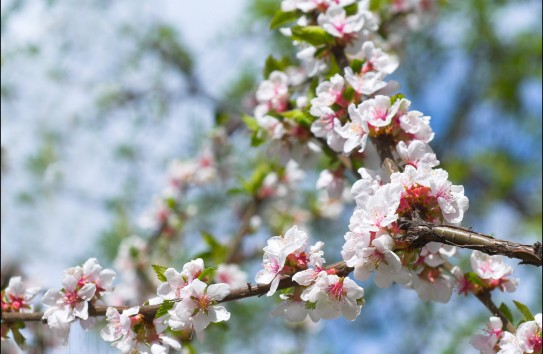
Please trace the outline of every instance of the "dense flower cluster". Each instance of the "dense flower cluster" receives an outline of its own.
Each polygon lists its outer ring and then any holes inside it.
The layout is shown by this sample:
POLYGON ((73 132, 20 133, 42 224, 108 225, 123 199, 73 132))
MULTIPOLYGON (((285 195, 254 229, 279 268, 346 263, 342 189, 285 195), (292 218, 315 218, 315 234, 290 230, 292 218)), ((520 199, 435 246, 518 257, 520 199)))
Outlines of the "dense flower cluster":
POLYGON ((112 283, 116 275, 115 271, 108 269, 104 269, 100 266, 95 258, 91 258, 81 266, 72 267, 64 271, 62 281, 63 288, 59 290, 57 289, 49 289, 45 294, 42 300, 43 304, 48 306, 43 316, 52 330, 65 342, 67 342, 71 323, 78 318, 82 326, 86 328, 93 325, 94 321, 88 317, 89 303, 94 305, 103 295, 112 291, 113 289, 112 283))
POLYGON ((542 313, 535 314, 534 320, 522 322, 517 328, 515 333, 511 333, 502 329, 503 323, 499 317, 491 317, 484 335, 476 335, 472 337, 470 343, 483 354, 513 354, 536 353, 541 353, 543 348, 542 331, 542 313))
POLYGON ((308 315, 315 322, 321 319, 329 319, 343 316, 351 321, 357 317, 364 302, 363 298, 364 290, 353 281, 347 277, 338 276, 335 269, 325 269, 322 248, 325 244, 320 241, 308 248, 309 239, 306 233, 293 226, 282 236, 275 236, 269 239, 264 250, 263 269, 256 274, 256 282, 260 284, 271 284, 268 296, 273 295, 276 291, 280 280, 290 277, 301 286, 296 286, 291 293, 280 294, 283 301, 271 314, 284 316, 287 320, 295 322, 304 320, 308 315))
POLYGON ((226 283, 217 283, 209 285, 198 278, 205 273, 204 263, 202 259, 196 259, 184 265, 182 271, 178 273, 174 268, 169 268, 163 273, 167 281, 159 285, 157 293, 160 298, 157 302, 168 301, 175 301, 175 304, 163 321, 173 330, 183 330, 194 331, 197 335, 201 336, 204 329, 212 322, 216 322, 227 321, 230 317, 229 312, 223 307, 218 305, 218 302, 224 299, 230 292, 231 286, 226 283))
MULTIPOLYGON (((356 203, 341 252, 345 265, 353 268, 356 280, 365 281, 372 277, 377 287, 384 288, 396 283, 416 291, 423 301, 449 302, 455 284, 460 294, 489 292, 496 289, 513 293, 518 283, 502 256, 491 256, 475 250, 471 255, 472 272, 466 273, 448 263, 456 253, 456 247, 435 242, 416 248, 406 243, 405 221, 459 226, 469 205, 463 186, 453 185, 429 144, 434 137, 429 117, 411 107, 411 102, 397 91, 400 85, 387 79, 399 66, 398 58, 389 52, 394 46, 394 33, 385 40, 378 34, 379 17, 369 10, 369 1, 343 0, 282 0, 282 12, 295 14, 294 26, 280 29, 298 48, 299 65, 273 60, 265 79, 256 90, 253 126, 254 140, 271 140, 270 149, 280 157, 280 164, 267 164, 243 185, 257 203, 267 202, 269 209, 288 215, 295 225, 308 220, 307 212, 298 210, 288 201, 306 178, 302 166, 311 152, 323 152, 334 157, 320 173, 315 187, 320 191, 313 212, 318 216, 337 217, 346 198, 356 203), (360 178, 348 189, 344 174, 361 166, 359 162, 372 153, 367 143, 377 144, 385 142, 399 167, 397 172, 358 168, 360 178)), ((194 333, 199 339, 210 324, 229 320, 230 314, 220 303, 227 300, 232 288, 250 287, 246 274, 234 263, 206 269, 202 258, 185 263, 181 270, 153 265, 159 281, 155 297, 144 303, 159 306, 154 318, 142 314, 140 306, 124 309, 108 307, 106 314, 107 325, 101 331, 102 338, 123 353, 167 353, 171 349, 181 351, 181 340, 191 340, 194 333)), ((293 225, 284 235, 271 237, 264 248, 262 268, 255 276, 256 283, 269 285, 268 297, 273 295, 288 282, 290 288, 280 292, 282 303, 271 312, 292 322, 343 317, 355 321, 364 305, 364 289, 337 267, 325 267, 323 244, 320 240, 310 247, 308 234, 293 225)), ((92 257, 81 266, 69 268, 63 274, 61 290, 49 289, 41 300, 47 307, 43 316, 54 333, 66 342, 72 322, 78 319, 86 329, 93 324, 88 311, 111 291, 116 273, 99 265, 92 257)), ((167 186, 143 221, 143 226, 154 229, 157 235, 173 236, 191 211, 180 207, 189 186, 199 186, 214 179, 219 174, 215 156, 205 149, 196 160, 172 161, 168 171, 167 186)), ((482 353, 542 353, 541 313, 520 324, 514 333, 506 331, 500 317, 491 317, 486 334, 474 336, 471 342, 482 353)), ((125 280, 114 300, 122 304, 137 303, 141 274, 149 264, 149 243, 135 236, 123 240, 115 263, 125 280)), ((40 288, 24 289, 20 277, 13 277, 1 295, 2 313, 32 311, 31 301, 40 288)), ((409 18, 432 10, 425 0, 393 1, 389 12, 409 18)), ((2 339, 10 329, 15 336, 17 328, 2 323, 2 339)), ((280 229, 285 223, 275 222, 273 214, 261 214, 280 229)), ((249 227, 262 222, 260 216, 253 215, 249 227)))

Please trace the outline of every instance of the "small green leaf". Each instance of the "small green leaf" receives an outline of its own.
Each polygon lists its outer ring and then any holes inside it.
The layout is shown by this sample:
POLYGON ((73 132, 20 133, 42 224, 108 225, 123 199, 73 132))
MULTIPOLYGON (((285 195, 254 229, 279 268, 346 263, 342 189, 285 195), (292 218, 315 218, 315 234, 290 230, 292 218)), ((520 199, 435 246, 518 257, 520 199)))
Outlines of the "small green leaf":
POLYGON ((305 308, 309 310, 313 310, 316 309, 316 302, 314 302, 306 301, 305 306, 305 308))
POLYGON ((472 272, 469 272, 465 274, 466 279, 473 284, 481 286, 485 286, 484 285, 481 279, 476 273, 472 272))
POLYGON ((526 305, 514 300, 513 301, 513 302, 522 315, 524 320, 527 321, 532 321, 534 320, 534 316, 533 314, 526 305))
POLYGON ((204 270, 198 277, 199 280, 202 280, 207 277, 212 277, 214 273, 218 268, 218 266, 214 266, 212 267, 206 267, 204 270))
POLYGON ((292 29, 292 39, 306 42, 314 46, 318 46, 323 45, 330 44, 334 42, 334 37, 327 33, 322 27, 318 26, 293 26, 292 29))
POLYGON ((358 3, 354 3, 345 7, 344 6, 345 13, 346 11, 346 16, 352 16, 358 13, 358 3))
POLYGON ((287 12, 279 11, 274 15, 270 23, 270 29, 275 29, 287 23, 293 22, 299 18, 299 16, 298 12, 294 11, 287 12))
POLYGON ((352 101, 352 98, 353 100, 355 94, 355 90, 350 86, 348 86, 343 94, 343 97, 348 101, 352 101))
POLYGON ((219 111, 215 113, 215 123, 220 126, 221 125, 225 125, 230 119, 230 115, 224 112, 219 111))
POLYGON ((357 59, 355 59, 351 61, 350 66, 354 73, 359 73, 362 69, 362 67, 364 63, 364 61, 357 59))
POLYGON ((282 71, 287 67, 289 66, 289 61, 287 57, 283 57, 282 59, 275 59, 271 54, 266 60, 264 68, 264 78, 268 78, 273 71, 282 71))
POLYGON ((175 301, 167 300, 165 300, 160 306, 157 311, 155 315, 155 318, 159 318, 167 314, 169 310, 170 310, 174 307, 175 301))
POLYGON ((512 323, 513 323, 513 316, 511 311, 508 306, 504 303, 501 303, 500 307, 499 305, 499 309, 508 320, 512 323))
POLYGON ((292 111, 281 112, 280 114, 285 118, 286 118, 290 119, 303 126, 308 127, 309 127, 314 120, 314 118, 308 113, 301 110, 290 110, 292 111))
POLYGON ((261 145, 266 141, 265 136, 262 130, 256 130, 251 137, 251 146, 253 147, 257 147, 261 145))
POLYGON ((24 350, 26 346, 26 341, 24 337, 20 332, 18 327, 16 326, 12 326, 11 329, 13 336, 14 339, 16 343, 19 347, 20 348, 24 350))
POLYGON ((166 267, 154 264, 153 263, 152 267, 156 274, 158 279, 163 282, 167 282, 167 279, 164 273, 168 268, 166 267))
POLYGON ((403 94, 399 93, 391 97, 391 105, 395 103, 397 101, 405 98, 405 96, 403 94))
POLYGON ((242 119, 245 124, 250 131, 257 131, 259 127, 256 118, 249 116, 244 114, 243 116, 242 114, 242 119))

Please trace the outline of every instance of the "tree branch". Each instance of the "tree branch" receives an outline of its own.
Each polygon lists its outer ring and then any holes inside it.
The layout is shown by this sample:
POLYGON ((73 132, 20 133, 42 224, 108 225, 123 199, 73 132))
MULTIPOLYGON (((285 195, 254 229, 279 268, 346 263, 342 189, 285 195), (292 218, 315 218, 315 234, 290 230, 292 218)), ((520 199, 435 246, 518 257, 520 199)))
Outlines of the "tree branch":
POLYGON ((480 251, 490 255, 502 255, 512 258, 521 260, 520 264, 528 264, 538 266, 542 266, 542 250, 541 243, 537 242, 532 245, 525 245, 517 243, 493 238, 493 237, 464 228, 445 225, 436 225, 420 220, 411 220, 402 218, 399 223, 400 228, 407 232, 403 239, 408 242, 409 247, 418 248, 430 242, 438 242, 459 247, 480 251))
MULTIPOLYGON (((229 295, 219 302, 220 303, 256 296, 261 296, 265 294, 269 291, 271 284, 263 285, 252 285, 248 282, 247 287, 238 288, 231 291, 229 295)), ((42 321, 42 323, 47 323, 42 320, 43 312, 24 313, 10 312, 2 312, 1 317, 2 321, 9 322, 21 321, 28 322, 33 322, 42 321)), ((113 307, 120 311, 127 309, 129 306, 89 306, 89 316, 94 317, 105 316, 108 307, 113 307)), ((335 274, 341 277, 346 276, 355 269, 346 266, 345 262, 339 262, 326 267, 327 270, 335 269, 335 274)), ((149 305, 147 306, 140 306, 139 314, 144 315, 147 319, 152 320, 161 305, 149 305)), ((290 278, 285 278, 280 281, 277 289, 279 290, 299 285, 290 278)))

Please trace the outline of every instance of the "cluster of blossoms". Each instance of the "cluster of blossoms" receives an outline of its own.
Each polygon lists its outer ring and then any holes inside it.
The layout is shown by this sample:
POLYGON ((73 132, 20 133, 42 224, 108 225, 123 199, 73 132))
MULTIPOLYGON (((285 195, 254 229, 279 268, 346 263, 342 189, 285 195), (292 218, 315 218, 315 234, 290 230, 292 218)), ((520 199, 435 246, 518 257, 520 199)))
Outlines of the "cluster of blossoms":
POLYGON ((170 348, 179 351, 181 350, 181 344, 177 341, 162 332, 167 328, 158 321, 146 321, 144 316, 139 313, 140 308, 137 306, 122 311, 120 314, 116 308, 110 307, 106 311, 107 326, 102 329, 101 336, 105 341, 112 342, 112 346, 116 348, 122 353, 168 353, 170 348))
POLYGON ((154 198, 154 202, 152 206, 141 219, 141 224, 145 229, 161 230, 162 233, 171 234, 181 226, 182 222, 182 214, 191 214, 191 210, 181 212, 180 205, 186 191, 191 186, 199 186, 214 180, 217 174, 217 169, 214 156, 209 149, 204 149, 197 159, 183 161, 175 159, 170 162, 167 175, 167 184, 161 195, 154 198))
POLYGON ((383 184, 383 177, 376 172, 361 168, 359 172, 362 178, 354 184, 351 190, 357 206, 351 218, 342 253, 344 259, 348 265, 355 268, 355 278, 362 280, 368 279, 372 273, 376 272, 374 279, 377 286, 387 287, 396 282, 408 287, 414 288, 422 299, 443 302, 447 302, 451 295, 455 279, 445 274, 440 267, 457 252, 455 247, 435 242, 428 243, 420 251, 402 250, 402 238, 404 231, 398 227, 400 218, 408 218, 439 224, 446 223, 455 225, 460 223, 468 206, 468 201, 464 194, 463 187, 453 185, 448 179, 447 172, 441 169, 432 169, 436 164, 435 156, 428 147, 417 139, 407 143, 402 142, 398 144, 399 155, 405 158, 407 164, 403 172, 393 173, 390 177, 390 183, 383 184), (410 150, 412 146, 418 147, 410 150))
MULTIPOLYGON (((402 219, 439 224, 459 225, 469 204, 462 187, 450 183, 446 170, 435 168, 440 164, 429 145, 434 136, 429 117, 416 110, 410 110, 411 102, 400 94, 392 95, 399 88, 396 82, 386 80, 398 67, 398 58, 382 50, 388 45, 378 34, 378 17, 368 10, 368 1, 324 1, 285 0, 282 4, 282 10, 299 16, 294 27, 280 29, 284 35, 292 37, 301 50, 297 56, 301 63, 299 67, 289 66, 269 72, 269 78, 261 83, 256 93, 258 104, 254 112, 256 122, 269 139, 289 148, 291 158, 297 158, 296 145, 310 146, 313 141, 320 141, 338 154, 362 156, 366 151, 367 140, 382 141, 395 146, 394 158, 406 167, 388 177, 362 167, 359 171, 362 178, 353 185, 351 192, 357 206, 351 218, 342 253, 347 265, 355 268, 355 278, 365 280, 375 273, 374 282, 381 287, 389 287, 394 281, 415 290, 423 300, 449 302, 455 283, 466 277, 457 270, 453 277, 445 272, 442 266, 457 252, 455 247, 431 241, 420 250, 406 249, 401 239, 406 233, 399 226, 402 219), (303 37, 306 30, 321 39, 303 37), (329 63, 347 65, 335 69, 329 63)), ((344 166, 323 170, 316 185, 321 189, 326 189, 329 200, 341 202, 344 190, 344 166)), ((496 287, 510 291, 514 290, 514 280, 507 283, 505 276, 481 276, 483 288, 491 290, 496 287)), ((398 13, 410 13, 431 8, 417 1, 403 2, 394 3, 391 11, 398 13)), ((477 291, 472 287, 467 290, 477 291)))
POLYGON ((94 318, 89 318, 89 304, 94 305, 101 299, 103 295, 112 291, 113 289, 112 283, 117 274, 111 269, 104 269, 100 266, 95 258, 90 258, 81 266, 72 267, 64 271, 62 279, 63 289, 49 289, 43 297, 42 303, 48 307, 44 313, 43 318, 56 335, 66 343, 68 339, 71 322, 72 324, 78 318, 83 328, 89 328, 93 326, 95 322, 94 318))
POLYGON ((503 256, 499 255, 490 256, 479 251, 473 251, 470 260, 473 272, 463 274, 458 267, 454 267, 452 272, 457 279, 457 289, 460 294, 466 295, 470 292, 477 293, 484 291, 491 291, 497 288, 502 291, 513 292, 517 289, 518 282, 518 278, 512 278, 513 268, 504 262, 503 256))
POLYGON ((543 348, 542 329, 543 331, 542 320, 542 313, 535 314, 534 320, 522 322, 518 327, 514 333, 503 330, 503 323, 499 317, 491 317, 484 335, 476 335, 472 337, 470 343, 483 354, 513 354, 536 353, 541 353, 543 348))
MULTIPOLYGON (((1 291, 0 296, 1 307, 2 313, 28 313, 33 311, 33 306, 31 302, 42 289, 39 287, 26 288, 23 284, 21 276, 15 276, 10 279, 7 287, 1 291)), ((14 338, 20 336, 17 326, 13 326, 8 323, 1 322, 1 338, 2 340, 6 339, 10 330, 15 332, 14 334, 14 338)), ((18 342, 22 345, 21 341, 18 342)))
POLYGON ((230 313, 223 307, 217 304, 230 293, 231 287, 240 287, 246 284, 246 274, 236 265, 221 265, 216 270, 214 279, 216 283, 208 285, 211 279, 202 259, 196 259, 185 264, 181 272, 171 268, 164 269, 160 277, 166 280, 159 285, 157 289, 158 296, 149 300, 150 305, 159 305, 166 310, 152 321, 146 321, 144 316, 140 314, 138 307, 131 308, 119 313, 117 309, 110 307, 107 311, 108 326, 102 330, 102 338, 124 353, 140 352, 147 352, 145 348, 150 348, 152 353, 167 353, 169 349, 180 350, 181 346, 179 342, 167 335, 167 329, 181 332, 184 338, 191 338, 193 332, 201 338, 205 328, 211 323, 226 321, 230 318, 230 313))
POLYGON ((315 322, 321 319, 330 319, 342 316, 352 321, 359 315, 363 302, 364 290, 348 277, 338 275, 335 268, 325 269, 322 248, 324 244, 321 240, 307 250, 309 240, 306 233, 293 226, 282 236, 275 236, 269 239, 264 250, 263 269, 257 273, 255 280, 260 284, 271 284, 267 296, 273 295, 277 290, 280 280, 291 277, 299 285, 294 287, 291 292, 279 295, 283 301, 272 313, 277 316, 283 316, 288 320, 294 322, 303 321, 308 315, 315 322))
POLYGON ((224 307, 217 304, 226 297, 230 292, 231 286, 226 283, 216 283, 209 285, 204 281, 208 280, 204 275, 204 263, 202 259, 196 259, 184 265, 181 274, 172 268, 168 268, 164 273, 167 281, 160 284, 157 290, 158 298, 155 302, 170 301, 175 301, 175 305, 168 313, 163 320, 171 329, 176 331, 180 330, 184 331, 195 332, 198 337, 202 335, 204 329, 212 322, 219 322, 226 321, 230 318, 230 314, 224 307))

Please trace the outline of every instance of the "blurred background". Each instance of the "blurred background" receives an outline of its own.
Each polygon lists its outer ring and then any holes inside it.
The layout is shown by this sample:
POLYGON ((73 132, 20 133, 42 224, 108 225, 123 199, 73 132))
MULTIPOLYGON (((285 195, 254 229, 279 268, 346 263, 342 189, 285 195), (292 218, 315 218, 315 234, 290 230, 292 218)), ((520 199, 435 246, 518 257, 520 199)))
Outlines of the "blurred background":
MULTIPOLYGON (((178 268, 197 255, 208 255, 207 263, 236 234, 248 196, 232 192, 239 183, 254 176, 254 162, 266 155, 266 146, 249 150, 250 134, 238 124, 242 113, 252 114, 254 91, 262 77, 263 64, 268 54, 294 55, 289 41, 267 26, 281 2, 277 0, 133 1, 5 0, 1 4, 2 68, 1 92, 2 200, 2 289, 11 275, 22 274, 27 283, 59 288, 61 271, 93 256, 104 266, 112 267, 122 241, 134 235, 146 240, 154 235, 142 220, 164 185, 168 163, 173 159, 193 159, 214 140, 213 150, 227 170, 216 183, 210 183, 187 194, 182 225, 150 255, 157 263, 178 268)), ((541 241, 541 197, 542 43, 541 2, 536 0, 498 1, 426 1, 431 9, 395 47, 401 64, 394 76, 414 108, 430 116, 436 135, 432 145, 453 183, 464 185, 471 204, 463 224, 498 238, 524 243, 541 241)), ((266 297, 228 304, 233 318, 224 326, 212 327, 204 342, 194 342, 194 351, 218 353, 457 353, 476 352, 468 343, 470 336, 484 326, 490 314, 474 299, 454 295, 449 305, 422 303, 414 292, 393 287, 377 291, 372 282, 364 283, 366 304, 355 323, 343 319, 293 326, 268 314, 277 302, 266 297)), ((297 202, 298 210, 272 214, 282 220, 274 226, 260 220, 263 226, 244 241, 245 255, 262 247, 268 237, 282 232, 279 225, 300 221, 314 240, 325 240, 327 263, 337 262, 353 206, 348 204, 332 220, 314 212, 314 183, 320 170, 309 167, 297 202), (305 209, 311 216, 298 216, 305 209)), ((49 347, 53 340, 46 330, 29 337, 34 353, 114 353, 99 337, 99 331, 85 332, 74 324, 68 347, 49 347)), ((522 280, 515 294, 497 294, 497 303, 518 300, 541 312, 541 270, 519 265, 514 274, 522 280)), ((241 266, 253 280, 261 261, 260 254, 242 259, 241 266)), ((390 1, 371 1, 376 11, 385 11, 390 1)), ((458 262, 467 269, 469 252, 462 251, 458 262)), ((18 352, 3 342, 2 353, 18 352)))

